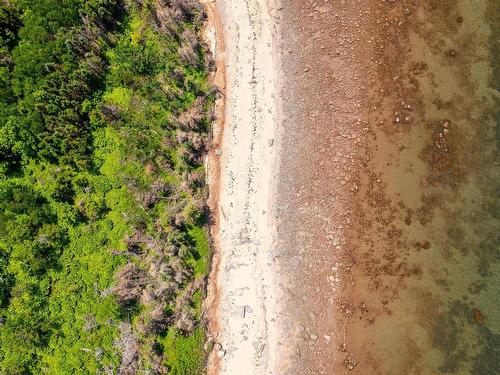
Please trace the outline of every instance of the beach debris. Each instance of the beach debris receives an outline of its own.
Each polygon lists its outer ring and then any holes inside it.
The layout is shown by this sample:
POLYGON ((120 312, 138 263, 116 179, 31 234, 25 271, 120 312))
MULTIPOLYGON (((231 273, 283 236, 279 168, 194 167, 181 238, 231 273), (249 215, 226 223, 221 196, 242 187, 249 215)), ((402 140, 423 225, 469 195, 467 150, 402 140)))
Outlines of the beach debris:
POLYGON ((474 320, 479 324, 482 325, 485 323, 485 319, 484 316, 480 310, 476 308, 474 308, 473 311, 474 320))
POLYGON ((222 155, 222 150, 218 148, 215 150, 215 155, 220 156, 222 155))
POLYGON ((315 341, 319 338, 318 337, 316 334, 312 333, 309 335, 310 340, 315 341))
POLYGON ((242 317, 244 318, 248 317, 253 313, 253 309, 250 306, 246 305, 242 307, 242 317))
POLYGON ((271 147, 272 147, 274 143, 274 139, 269 139, 268 142, 268 146, 271 147))
POLYGON ((226 353, 226 350, 221 346, 223 345, 218 342, 214 344, 213 348, 216 352, 217 356, 220 358, 224 357, 226 353))
POLYGON ((331 336, 329 335, 324 335, 323 337, 325 340, 327 344, 329 344, 331 340, 331 336))

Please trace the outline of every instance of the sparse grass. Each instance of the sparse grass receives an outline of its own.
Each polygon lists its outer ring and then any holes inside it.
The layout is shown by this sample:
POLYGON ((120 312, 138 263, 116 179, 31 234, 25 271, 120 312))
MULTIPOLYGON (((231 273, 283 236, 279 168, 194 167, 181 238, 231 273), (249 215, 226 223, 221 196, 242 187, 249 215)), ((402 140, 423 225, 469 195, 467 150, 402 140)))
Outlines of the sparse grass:
POLYGON ((188 229, 188 233, 195 243, 196 257, 192 263, 192 266, 195 272, 195 276, 203 275, 207 275, 209 270, 209 263, 211 255, 208 239, 207 229, 199 226, 194 226, 188 229))

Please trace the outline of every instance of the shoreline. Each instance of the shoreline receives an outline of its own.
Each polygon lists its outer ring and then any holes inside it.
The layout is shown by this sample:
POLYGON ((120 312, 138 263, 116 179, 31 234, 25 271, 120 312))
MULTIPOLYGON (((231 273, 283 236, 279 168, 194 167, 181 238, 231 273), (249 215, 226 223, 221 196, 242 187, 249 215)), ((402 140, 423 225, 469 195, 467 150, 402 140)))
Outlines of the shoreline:
POLYGON ((495 173, 494 145, 490 139, 495 127, 489 104, 479 99, 488 96, 488 30, 484 25, 481 8, 472 9, 464 2, 456 9, 449 4, 372 3, 355 2, 320 6, 299 2, 288 3, 286 11, 275 15, 274 2, 266 4, 270 13, 254 10, 266 0, 237 1, 229 0, 217 2, 224 13, 224 36, 230 44, 225 62, 228 67, 224 145, 222 149, 219 216, 221 240, 218 267, 213 273, 219 288, 213 323, 216 346, 209 374, 260 374, 399 373, 405 369, 416 374, 457 368, 494 369, 490 348, 484 343, 468 353, 470 361, 448 362, 470 342, 493 342, 499 315, 485 296, 494 296, 500 271, 487 251, 499 222, 492 214, 495 173), (253 92, 258 100, 274 104, 273 146, 243 131, 260 123, 267 107, 252 107, 253 92), (250 54, 262 29, 273 30, 268 46, 264 40, 256 45, 267 53, 266 68, 273 68, 274 85, 265 85, 265 74, 245 75, 259 60, 250 54), (480 30, 474 50, 468 46, 470 30, 480 30), (435 336, 444 330, 461 339, 456 342, 435 336), (254 161, 273 160, 273 166, 251 168, 254 161), (262 98, 262 93, 274 93, 273 100, 262 98), (257 182, 244 186, 252 173, 257 182), (463 275, 463 268, 468 270, 466 280, 453 275, 463 275), (257 224, 248 232, 245 223, 257 224), (265 208, 263 215, 253 203, 265 208), (241 215, 249 207, 252 215, 241 215), (471 94, 462 98, 461 91, 471 94))

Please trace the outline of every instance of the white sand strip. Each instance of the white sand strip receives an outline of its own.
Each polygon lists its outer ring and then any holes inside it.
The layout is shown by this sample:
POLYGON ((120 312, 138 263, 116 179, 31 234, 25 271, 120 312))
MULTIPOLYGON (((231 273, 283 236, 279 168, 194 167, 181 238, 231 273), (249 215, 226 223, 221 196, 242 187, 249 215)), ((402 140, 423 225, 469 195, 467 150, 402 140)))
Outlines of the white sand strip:
POLYGON ((276 171, 276 147, 275 140, 276 128, 279 123, 279 111, 276 102, 278 82, 277 54, 274 49, 275 39, 275 27, 267 0, 218 0, 217 5, 223 22, 226 63, 226 103, 224 131, 220 156, 219 227, 218 272, 216 279, 218 296, 216 316, 218 330, 215 340, 223 347, 216 350, 220 360, 211 361, 210 373, 234 375, 245 375, 274 374, 276 351, 275 288, 277 282, 273 262, 273 249, 275 237, 275 227, 272 221, 272 194, 276 171))

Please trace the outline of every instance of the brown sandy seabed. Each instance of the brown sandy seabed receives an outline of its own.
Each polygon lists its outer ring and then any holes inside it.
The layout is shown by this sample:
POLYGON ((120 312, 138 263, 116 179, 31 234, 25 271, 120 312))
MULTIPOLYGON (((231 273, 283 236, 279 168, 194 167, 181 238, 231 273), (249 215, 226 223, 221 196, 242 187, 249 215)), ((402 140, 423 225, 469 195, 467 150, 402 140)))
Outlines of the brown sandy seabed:
POLYGON ((278 374, 476 374, 500 374, 499 170, 498 165, 498 70, 493 70, 492 55, 498 56, 499 5, 494 1, 422 0, 363 1, 315 0, 283 0, 281 18, 284 70, 284 128, 278 218, 279 250, 278 263, 282 269, 286 311, 281 320, 285 336, 279 344, 291 359, 283 362, 278 374))

